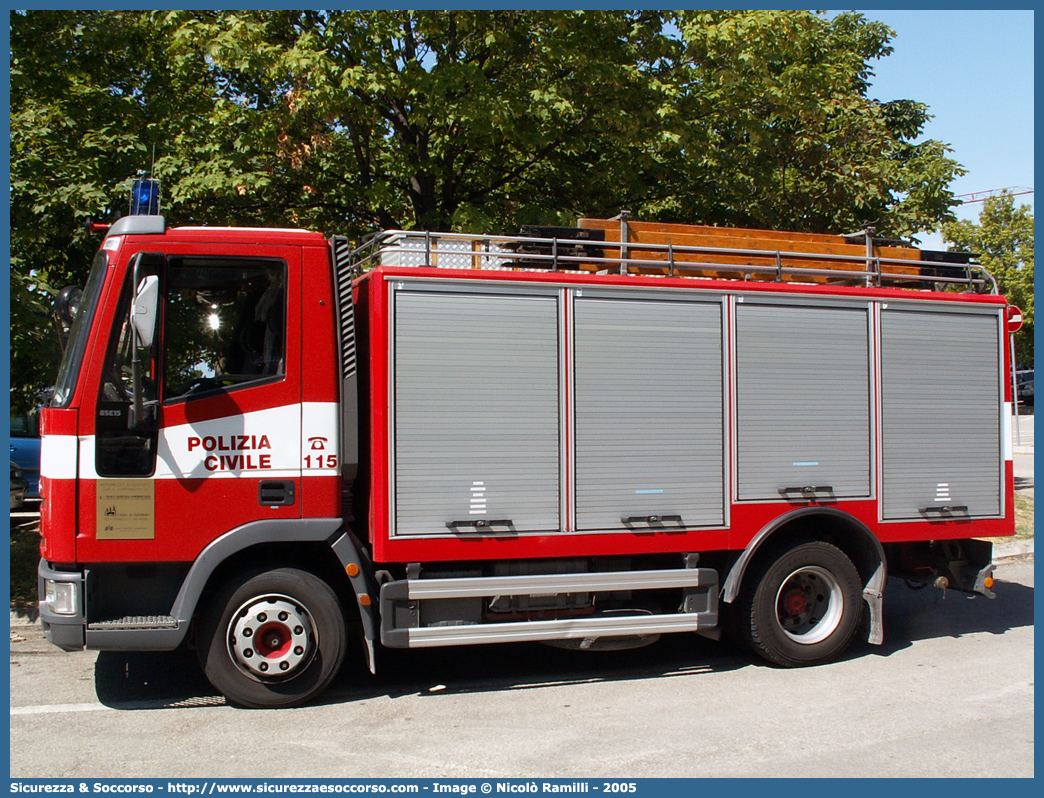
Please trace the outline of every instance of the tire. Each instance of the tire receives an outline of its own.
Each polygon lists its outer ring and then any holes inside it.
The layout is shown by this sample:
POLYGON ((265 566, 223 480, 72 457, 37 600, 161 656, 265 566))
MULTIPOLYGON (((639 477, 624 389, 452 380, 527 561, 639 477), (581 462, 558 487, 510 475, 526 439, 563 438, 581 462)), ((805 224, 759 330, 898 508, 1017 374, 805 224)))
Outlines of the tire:
POLYGON ((828 543, 816 541, 801 543, 761 559, 745 579, 737 612, 735 628, 744 642, 758 654, 772 663, 786 667, 808 666, 829 662, 840 656, 852 641, 862 619, 861 580, 854 564, 841 550, 828 543))
POLYGON ((232 704, 247 708, 276 708, 298 706, 318 696, 338 673, 344 661, 347 635, 345 619, 340 602, 331 587, 311 573, 291 568, 283 568, 269 571, 244 573, 221 590, 202 615, 197 647, 200 663, 208 679, 232 704))

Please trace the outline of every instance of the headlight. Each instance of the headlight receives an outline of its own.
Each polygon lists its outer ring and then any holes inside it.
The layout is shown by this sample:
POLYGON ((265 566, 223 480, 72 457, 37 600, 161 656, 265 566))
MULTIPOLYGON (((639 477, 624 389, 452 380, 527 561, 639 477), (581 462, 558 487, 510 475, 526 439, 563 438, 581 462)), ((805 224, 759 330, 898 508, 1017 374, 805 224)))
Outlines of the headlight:
POLYGON ((78 592, 76 583, 66 582, 59 582, 49 579, 45 579, 45 603, 53 613, 61 615, 76 615, 78 611, 78 592))

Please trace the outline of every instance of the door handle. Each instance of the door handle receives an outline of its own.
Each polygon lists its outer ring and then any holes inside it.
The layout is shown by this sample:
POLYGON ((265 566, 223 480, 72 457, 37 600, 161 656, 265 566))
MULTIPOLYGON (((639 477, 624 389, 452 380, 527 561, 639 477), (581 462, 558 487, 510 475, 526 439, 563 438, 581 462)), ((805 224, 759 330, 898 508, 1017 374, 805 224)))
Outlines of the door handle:
POLYGON ((261 506, 292 506, 295 501, 295 483, 291 480, 280 481, 266 480, 259 483, 258 501, 261 506))

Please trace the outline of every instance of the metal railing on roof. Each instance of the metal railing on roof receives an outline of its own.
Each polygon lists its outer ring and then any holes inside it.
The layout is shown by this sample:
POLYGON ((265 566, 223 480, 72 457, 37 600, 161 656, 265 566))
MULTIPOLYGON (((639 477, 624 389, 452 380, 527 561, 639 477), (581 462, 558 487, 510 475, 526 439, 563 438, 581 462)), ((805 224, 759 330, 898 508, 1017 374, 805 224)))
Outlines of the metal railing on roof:
POLYGON ((348 260, 355 275, 379 266, 428 267, 477 270, 568 271, 727 280, 754 280, 935 290, 963 287, 970 292, 997 294, 997 280, 980 264, 886 257, 868 255, 845 255, 814 252, 610 241, 575 238, 467 234, 438 232, 390 230, 373 235, 350 254, 348 260))

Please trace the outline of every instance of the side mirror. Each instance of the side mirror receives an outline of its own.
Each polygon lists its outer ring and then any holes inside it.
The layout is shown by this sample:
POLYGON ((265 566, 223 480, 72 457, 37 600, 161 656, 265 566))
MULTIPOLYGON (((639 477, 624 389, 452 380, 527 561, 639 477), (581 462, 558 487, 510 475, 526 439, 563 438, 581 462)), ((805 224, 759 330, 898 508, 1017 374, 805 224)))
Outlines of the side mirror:
POLYGON ((153 344, 157 327, 159 296, 159 273, 163 266, 164 256, 158 253, 138 253, 133 262, 133 283, 135 290, 131 304, 129 321, 136 339, 132 357, 132 400, 128 418, 128 427, 132 432, 145 433, 155 431, 158 421, 155 401, 145 402, 143 396, 143 381, 140 349, 147 348, 153 344))
POLYGON ((56 320, 62 351, 66 348, 73 323, 77 314, 82 298, 82 289, 77 286, 67 286, 60 291, 53 304, 53 313, 56 320))
POLYGON ((146 276, 138 284, 137 289, 132 302, 130 322, 137 336, 139 345, 143 347, 148 347, 152 344, 156 327, 159 292, 159 277, 155 274, 146 276))
POLYGON ((83 292, 81 288, 77 286, 71 285, 62 289, 57 296, 54 303, 54 309, 60 320, 64 323, 66 327, 71 327, 79 308, 83 292))

